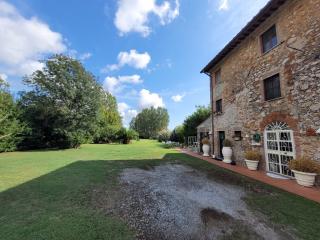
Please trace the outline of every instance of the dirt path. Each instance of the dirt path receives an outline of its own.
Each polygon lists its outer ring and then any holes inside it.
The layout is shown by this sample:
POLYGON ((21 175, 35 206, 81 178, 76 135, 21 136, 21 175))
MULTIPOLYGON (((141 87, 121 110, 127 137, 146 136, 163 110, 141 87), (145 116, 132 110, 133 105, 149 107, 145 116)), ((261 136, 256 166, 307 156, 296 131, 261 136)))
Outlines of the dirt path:
POLYGON ((178 164, 167 164, 147 170, 132 168, 124 170, 120 176, 121 189, 108 200, 112 199, 107 205, 111 208, 113 213, 125 220, 130 225, 139 232, 138 239, 173 239, 177 240, 196 239, 198 240, 207 239, 292 239, 292 236, 287 235, 283 232, 276 230, 266 223, 262 217, 256 215, 248 209, 244 201, 242 200, 246 193, 239 187, 231 185, 219 183, 207 178, 205 174, 186 166, 178 164))

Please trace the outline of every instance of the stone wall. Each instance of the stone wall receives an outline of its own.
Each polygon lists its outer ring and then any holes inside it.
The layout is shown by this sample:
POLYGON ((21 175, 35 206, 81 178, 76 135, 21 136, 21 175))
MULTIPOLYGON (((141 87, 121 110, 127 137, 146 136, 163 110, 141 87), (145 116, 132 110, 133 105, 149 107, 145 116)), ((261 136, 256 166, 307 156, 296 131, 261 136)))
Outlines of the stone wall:
POLYGON ((234 159, 239 163, 243 163, 243 151, 252 148, 258 149, 264 155, 263 138, 260 146, 252 146, 250 138, 245 138, 246 135, 251 136, 255 133, 263 134, 266 125, 273 121, 285 121, 294 132, 294 140, 296 148, 296 156, 307 155, 320 162, 320 138, 313 133, 320 127, 320 6, 320 0, 289 0, 249 36, 233 51, 211 70, 213 91, 212 96, 213 113, 215 110, 215 101, 221 98, 223 102, 223 114, 214 116, 215 136, 215 150, 216 156, 219 148, 218 131, 225 131, 226 137, 231 140, 235 131, 242 131, 243 141, 234 141, 234 159), (281 98, 269 101, 264 100, 263 80, 277 73, 280 75, 281 93, 281 98), (268 52, 263 54, 261 50, 260 35, 276 23, 278 40, 279 44, 268 52), (214 79, 214 73, 221 68, 221 84, 216 85, 214 79))

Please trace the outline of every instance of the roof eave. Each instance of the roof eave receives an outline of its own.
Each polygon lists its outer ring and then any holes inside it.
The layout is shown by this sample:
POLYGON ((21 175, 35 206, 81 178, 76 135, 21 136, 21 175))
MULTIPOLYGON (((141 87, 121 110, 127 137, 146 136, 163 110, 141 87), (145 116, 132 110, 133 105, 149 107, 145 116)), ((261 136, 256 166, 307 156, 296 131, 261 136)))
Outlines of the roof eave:
POLYGON ((282 5, 288 0, 270 0, 266 5, 265 7, 261 9, 257 15, 232 39, 210 62, 201 70, 201 73, 209 73, 212 68, 218 63, 226 56, 253 32, 257 28, 268 18, 282 5))

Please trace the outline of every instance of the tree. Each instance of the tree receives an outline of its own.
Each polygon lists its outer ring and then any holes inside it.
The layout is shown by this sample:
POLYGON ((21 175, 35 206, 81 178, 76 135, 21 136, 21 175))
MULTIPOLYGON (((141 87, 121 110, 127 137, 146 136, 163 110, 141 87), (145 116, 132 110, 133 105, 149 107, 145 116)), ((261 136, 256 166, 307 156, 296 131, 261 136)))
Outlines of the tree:
POLYGON ((108 143, 113 141, 116 140, 116 134, 120 129, 122 126, 121 117, 117 109, 117 103, 116 98, 109 93, 104 93, 103 95, 98 118, 98 127, 95 135, 94 142, 97 143, 108 143))
POLYGON ((16 149, 16 147, 20 140, 19 134, 23 131, 24 126, 18 119, 19 114, 12 96, 11 95, 8 90, 8 85, 5 81, 0 78, 0 152, 8 151, 12 151, 16 149))
POLYGON ((171 132, 169 130, 165 129, 163 130, 161 130, 158 134, 158 141, 161 142, 167 142, 170 138, 171 132))
POLYGON ((178 126, 172 131, 170 136, 170 140, 174 142, 184 143, 185 142, 184 133, 184 129, 183 125, 180 125, 178 126))
POLYGON ((144 109, 134 118, 132 120, 130 124, 130 128, 131 128, 138 132, 140 137, 149 139, 150 138, 156 138, 158 134, 161 130, 163 130, 167 129, 169 121, 169 116, 166 108, 155 108, 151 107, 151 108, 144 109))
POLYGON ((47 60, 43 69, 37 71, 24 80, 33 90, 23 94, 19 104, 23 113, 23 117, 27 120, 30 130, 26 135, 25 145, 28 146, 28 143, 33 143, 38 146, 31 146, 32 148, 37 147, 59 147, 64 148, 73 147, 77 147, 82 143, 93 141, 94 137, 101 127, 101 122, 108 122, 112 117, 108 115, 108 107, 106 103, 108 99, 93 75, 85 69, 79 61, 63 55, 55 55, 47 60))
POLYGON ((139 139, 139 135, 135 130, 131 129, 127 129, 122 127, 123 128, 120 128, 116 135, 118 140, 122 143, 124 144, 128 144, 132 141, 130 140, 137 140, 139 139))
POLYGON ((191 136, 195 136, 197 135, 197 131, 196 127, 204 121, 210 116, 211 112, 210 106, 207 107, 203 106, 196 106, 196 111, 189 116, 184 120, 183 126, 184 136, 186 137, 191 136))

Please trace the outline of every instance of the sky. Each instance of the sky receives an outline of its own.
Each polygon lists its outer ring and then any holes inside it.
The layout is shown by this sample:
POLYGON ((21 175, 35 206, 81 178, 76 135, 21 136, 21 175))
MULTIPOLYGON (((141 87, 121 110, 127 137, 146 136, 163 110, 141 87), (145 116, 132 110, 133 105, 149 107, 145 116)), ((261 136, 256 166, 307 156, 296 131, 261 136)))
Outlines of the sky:
POLYGON ((184 119, 194 111, 197 105, 208 105, 210 101, 209 77, 204 74, 200 74, 201 69, 224 47, 269 0, 44 0, 0 0, 0 76, 7 81, 13 94, 27 89, 22 80, 27 75, 43 67, 43 62, 49 55, 61 53, 79 59, 88 71, 93 73, 105 90, 111 92, 117 99, 119 111, 123 119, 124 126, 128 126, 131 119, 144 108, 151 107, 164 107, 168 109, 170 120, 169 128, 173 129, 177 125, 182 124, 184 119))

